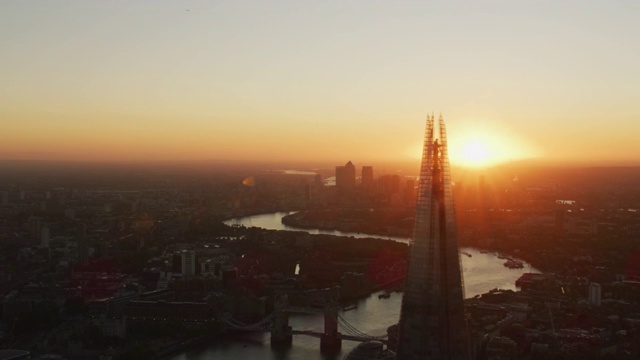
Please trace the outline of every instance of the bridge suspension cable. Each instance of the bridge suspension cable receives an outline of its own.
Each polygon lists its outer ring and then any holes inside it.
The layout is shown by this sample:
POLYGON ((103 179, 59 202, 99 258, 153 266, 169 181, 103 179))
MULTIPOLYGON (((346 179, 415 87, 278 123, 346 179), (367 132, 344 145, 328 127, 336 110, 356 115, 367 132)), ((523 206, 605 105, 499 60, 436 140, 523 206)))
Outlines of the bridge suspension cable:
POLYGON ((238 330, 262 330, 264 325, 270 324, 275 315, 274 311, 271 314, 257 322, 252 324, 247 324, 235 319, 228 314, 223 317, 223 321, 232 328, 238 330))
MULTIPOLYGON (((232 317, 229 313, 223 315, 222 320, 231 328, 236 330, 255 331, 266 331, 270 326, 277 312, 273 312, 257 322, 250 324, 245 323, 232 317)), ((379 336, 371 336, 359 330, 345 319, 339 314, 334 318, 342 330, 348 335, 367 340, 383 340, 387 338, 387 335, 379 336)))
POLYGON ((372 336, 362 332, 345 320, 339 313, 336 319, 340 327, 346 332, 350 335, 358 337, 367 338, 373 340, 381 340, 386 338, 386 335, 380 336, 372 336))

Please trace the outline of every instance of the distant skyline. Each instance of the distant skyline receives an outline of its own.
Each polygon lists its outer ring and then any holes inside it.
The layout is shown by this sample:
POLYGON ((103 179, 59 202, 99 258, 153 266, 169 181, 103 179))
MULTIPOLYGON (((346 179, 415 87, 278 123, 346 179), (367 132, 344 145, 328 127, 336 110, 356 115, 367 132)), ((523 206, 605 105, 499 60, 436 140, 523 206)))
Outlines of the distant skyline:
POLYGON ((347 2, 247 1, 53 1, 7 0, 0 2, 0 114, 3 140, 0 144, 0 159, 133 161, 156 160, 322 161, 340 164, 352 159, 357 166, 395 161, 418 161, 426 113, 442 113, 447 123, 453 165, 488 165, 505 161, 531 158, 544 162, 598 165, 640 165, 640 45, 637 21, 640 16, 640 3, 629 1, 470 1, 420 2, 356 1, 347 2))

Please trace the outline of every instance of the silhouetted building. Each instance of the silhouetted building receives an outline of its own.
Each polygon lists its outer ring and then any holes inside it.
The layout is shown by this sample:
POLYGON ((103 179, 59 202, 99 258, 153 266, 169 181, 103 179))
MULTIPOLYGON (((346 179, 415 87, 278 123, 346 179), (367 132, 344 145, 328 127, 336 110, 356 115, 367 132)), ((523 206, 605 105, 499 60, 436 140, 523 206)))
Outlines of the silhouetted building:
POLYGON ((366 189, 371 189, 373 186, 374 180, 373 167, 371 166, 364 166, 362 167, 361 180, 361 186, 366 189))
POLYGON ((102 299, 91 300, 87 305, 87 310, 90 316, 94 317, 119 318, 123 316, 125 306, 131 301, 136 301, 139 297, 139 293, 130 290, 129 292, 117 293, 110 297, 102 299))
POLYGON ((589 286, 589 303, 592 305, 596 306, 600 306, 601 304, 602 295, 601 285, 597 283, 590 283, 589 286))
POLYGON ((42 226, 40 217, 32 216, 28 218, 28 227, 29 233, 32 239, 39 242, 40 241, 41 233, 41 226, 42 226))
MULTIPOLYGON (((566 210, 562 207, 560 208, 556 208, 555 211, 555 227, 556 235, 560 236, 564 236, 565 218, 566 210)), ((561 205, 557 205, 557 207, 559 206, 561 205)))
POLYGON ((49 228, 47 227, 42 227, 40 231, 40 247, 45 248, 49 248, 50 234, 49 228))
POLYGON ((415 200, 415 180, 413 179, 406 179, 406 183, 404 191, 404 199, 406 202, 410 202, 415 200))
POLYGON ((130 321, 137 321, 192 322, 204 322, 211 321, 214 317, 214 308, 209 304, 201 302, 177 302, 155 301, 129 301, 124 309, 124 313, 130 321))
POLYGON ((434 140, 434 116, 428 117, 421 167, 414 234, 410 247, 408 270, 399 325, 399 339, 397 347, 397 360, 438 359, 469 359, 468 337, 466 328, 463 303, 464 299, 452 196, 446 133, 442 116, 439 120, 439 140, 434 140))
POLYGON ((349 191, 355 188, 356 171, 354 166, 350 160, 346 165, 342 166, 336 166, 336 188, 340 191, 349 191))
POLYGON ((89 248, 87 231, 87 227, 84 223, 80 225, 80 229, 78 230, 77 241, 77 255, 78 263, 82 264, 86 264, 89 259, 89 248))
POLYGON ((507 337, 491 337, 488 341, 486 346, 485 353, 487 359, 515 359, 518 351, 517 343, 511 339, 507 337))
POLYGON ((174 273, 182 273, 182 258, 181 254, 173 254, 172 259, 172 263, 171 272, 174 273))
POLYGON ((347 360, 362 360, 389 359, 393 356, 387 352, 384 348, 384 344, 378 341, 372 340, 374 341, 369 341, 358 344, 344 359, 347 360))
POLYGON ((516 280, 515 285, 523 290, 527 290, 531 289, 536 290, 544 289, 553 283, 552 276, 548 274, 532 273, 524 273, 516 280))
POLYGON ((400 191, 400 180, 401 180, 399 175, 392 175, 390 180, 390 193, 393 194, 398 194, 400 191))
POLYGON ((181 272, 184 277, 191 277, 195 276, 196 272, 196 259, 195 252, 191 251, 186 251, 181 254, 181 268, 182 266, 181 272))

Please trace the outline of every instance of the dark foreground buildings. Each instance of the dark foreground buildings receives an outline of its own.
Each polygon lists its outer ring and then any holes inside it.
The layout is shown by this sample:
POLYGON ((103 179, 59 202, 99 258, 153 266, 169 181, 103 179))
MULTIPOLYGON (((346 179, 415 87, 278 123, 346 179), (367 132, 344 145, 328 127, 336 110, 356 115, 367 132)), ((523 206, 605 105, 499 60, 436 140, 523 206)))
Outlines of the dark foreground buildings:
POLYGON ((397 348, 397 360, 438 359, 469 359, 469 350, 463 303, 464 299, 459 255, 458 251, 446 135, 443 119, 439 117, 439 139, 434 140, 434 116, 427 118, 426 132, 422 158, 413 242, 410 248, 408 271, 399 324, 399 338, 397 348))

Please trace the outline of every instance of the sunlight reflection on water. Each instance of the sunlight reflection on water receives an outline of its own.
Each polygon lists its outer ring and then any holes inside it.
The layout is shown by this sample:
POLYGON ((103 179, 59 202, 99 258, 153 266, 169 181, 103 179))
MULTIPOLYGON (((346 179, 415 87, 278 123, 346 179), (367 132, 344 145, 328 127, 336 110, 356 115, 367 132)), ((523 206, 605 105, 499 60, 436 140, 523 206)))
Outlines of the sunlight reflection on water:
MULTIPOLYGON (((305 360, 326 359, 319 353, 319 339, 300 335, 294 336, 292 348, 282 353, 271 351, 269 334, 254 334, 241 335, 229 341, 212 344, 207 348, 178 355, 172 360, 201 360, 220 359, 224 360, 241 359, 296 359, 305 360)), ((463 247, 460 251, 471 255, 471 257, 462 254, 461 259, 465 289, 465 294, 467 298, 484 293, 495 288, 515 290, 515 281, 524 272, 538 272, 525 263, 524 269, 509 269, 503 266, 504 259, 498 259, 495 253, 481 253, 478 249, 463 247)), ((357 302, 357 308, 341 313, 342 317, 359 330, 373 336, 384 335, 388 326, 395 324, 399 318, 402 294, 394 291, 388 299, 378 299, 379 292, 357 302)), ((334 231, 306 230, 294 228, 281 224, 281 218, 290 213, 280 212, 233 219, 226 222, 229 226, 233 223, 275 230, 287 230, 306 231, 313 234, 324 234, 359 237, 378 237, 378 236, 334 231)), ((321 315, 290 315, 290 324, 294 329, 323 331, 323 319, 321 315)), ((342 350, 334 359, 341 359, 358 343, 350 341, 343 341, 342 350)), ((408 242, 407 238, 390 238, 396 241, 408 242)))

